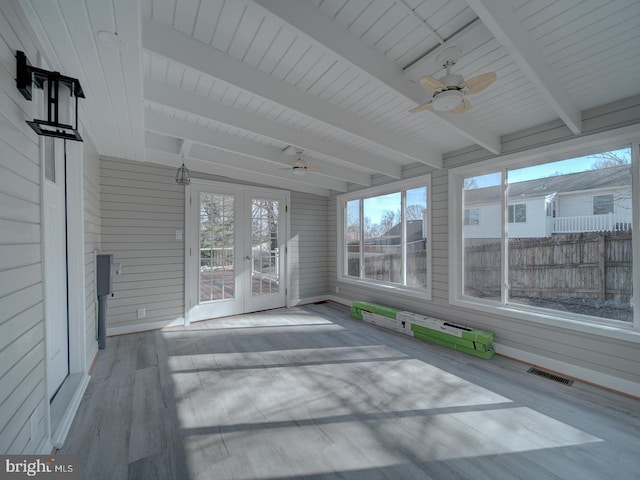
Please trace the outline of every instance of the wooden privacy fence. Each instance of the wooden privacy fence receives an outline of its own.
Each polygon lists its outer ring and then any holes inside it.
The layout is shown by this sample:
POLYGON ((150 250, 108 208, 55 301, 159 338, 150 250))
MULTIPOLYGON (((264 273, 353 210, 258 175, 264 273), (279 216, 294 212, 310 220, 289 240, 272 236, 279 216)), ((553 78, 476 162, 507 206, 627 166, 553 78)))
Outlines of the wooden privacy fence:
MULTIPOLYGON (((508 251, 508 282, 510 286, 509 296, 514 297, 541 298, 588 298, 626 302, 630 300, 632 293, 632 231, 615 232, 589 232, 569 234, 555 234, 549 237, 537 238, 509 238, 508 251)), ((476 296, 500 297, 501 265, 500 239, 466 239, 464 265, 465 291, 476 296)))
MULTIPOLYGON (((402 262, 401 247, 397 245, 365 245, 363 255, 364 259, 363 272, 364 278, 396 283, 402 283, 402 262)), ((409 243, 406 248, 407 258, 407 286, 424 286, 426 282, 427 265, 426 246, 426 240, 421 240, 409 243)), ((348 271, 349 275, 360 276, 360 256, 359 247, 349 245, 348 271)))

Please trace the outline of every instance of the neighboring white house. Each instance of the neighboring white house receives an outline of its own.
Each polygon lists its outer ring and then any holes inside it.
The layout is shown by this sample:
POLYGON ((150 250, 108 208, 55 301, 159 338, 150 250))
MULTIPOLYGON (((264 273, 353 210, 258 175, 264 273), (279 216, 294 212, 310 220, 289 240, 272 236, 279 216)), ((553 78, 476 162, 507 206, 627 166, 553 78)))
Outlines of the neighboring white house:
MULTIPOLYGON (((631 228, 631 176, 629 166, 624 165, 608 168, 542 178, 509 184, 508 191, 507 217, 508 221, 508 236, 512 238, 535 237, 545 237, 555 233, 575 233, 593 231, 610 231, 627 230, 631 228)), ((500 231, 501 207, 499 185, 490 187, 469 189, 465 191, 464 211, 464 238, 498 238, 502 235, 500 231)))

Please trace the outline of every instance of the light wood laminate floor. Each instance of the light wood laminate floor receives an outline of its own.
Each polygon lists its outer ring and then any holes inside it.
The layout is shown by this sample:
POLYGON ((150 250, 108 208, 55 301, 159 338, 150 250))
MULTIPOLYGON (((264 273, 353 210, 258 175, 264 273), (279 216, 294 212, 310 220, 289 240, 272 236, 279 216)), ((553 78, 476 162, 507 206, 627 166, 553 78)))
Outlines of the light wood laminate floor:
POLYGON ((107 349, 99 354, 89 386, 61 454, 78 454, 82 479, 303 479, 524 479, 619 480, 640 478, 640 401, 576 382, 569 387, 526 373, 528 366, 498 356, 486 361, 350 319, 348 309, 330 302, 196 323, 186 327, 109 338, 107 349))

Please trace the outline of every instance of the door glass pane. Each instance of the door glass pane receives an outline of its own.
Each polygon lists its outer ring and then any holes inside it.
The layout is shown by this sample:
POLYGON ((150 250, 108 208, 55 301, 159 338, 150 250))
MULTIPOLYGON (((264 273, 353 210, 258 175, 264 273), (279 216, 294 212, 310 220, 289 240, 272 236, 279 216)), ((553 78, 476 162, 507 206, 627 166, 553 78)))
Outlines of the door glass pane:
POLYGON ((363 199, 364 247, 364 278, 397 283, 402 283, 403 268, 402 268, 401 195, 400 191, 394 193, 363 199))
POLYGON ((200 192, 200 241, 199 278, 200 302, 204 302, 235 298, 234 285, 234 196, 200 192))
POLYGON ((54 139, 51 137, 44 137, 44 150, 45 172, 45 178, 50 181, 54 183, 56 182, 55 159, 54 139))
POLYGON ((251 205, 251 240, 251 270, 252 296, 279 293, 280 267, 279 234, 279 202, 275 200, 252 198, 251 205))
POLYGON ((406 286, 413 287, 427 287, 427 234, 427 187, 420 187, 406 191, 405 223, 406 241, 406 286))
POLYGON ((465 178, 463 186, 463 261, 464 295, 480 298, 486 298, 496 300, 501 300, 501 272, 502 266, 501 243, 501 217, 500 185, 502 176, 500 172, 479 176, 465 178))
POLYGON ((614 320, 631 322, 633 317, 631 299, 633 295, 632 264, 632 184, 631 149, 627 148, 594 155, 536 165, 532 167, 510 170, 508 174, 508 208, 514 207, 513 223, 508 223, 508 281, 510 302, 614 320), (518 208, 526 205, 526 214, 519 214, 518 208))

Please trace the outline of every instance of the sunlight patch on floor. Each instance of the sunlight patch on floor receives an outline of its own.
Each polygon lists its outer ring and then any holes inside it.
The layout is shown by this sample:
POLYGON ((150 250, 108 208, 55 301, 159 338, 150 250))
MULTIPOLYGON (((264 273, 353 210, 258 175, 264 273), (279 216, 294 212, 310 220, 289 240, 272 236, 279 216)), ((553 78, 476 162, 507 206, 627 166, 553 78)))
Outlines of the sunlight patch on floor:
POLYGON ((280 478, 328 474, 332 472, 392 472, 400 466, 411 469, 420 463, 557 448, 601 441, 596 437, 511 400, 471 381, 414 358, 386 345, 367 345, 335 346, 338 339, 353 342, 355 337, 330 330, 337 325, 313 315, 289 317, 296 325, 311 321, 304 330, 289 328, 281 315, 261 314, 220 321, 213 330, 185 331, 169 338, 168 363, 187 463, 194 478, 280 478), (281 326, 251 330, 246 327, 281 326), (314 348, 304 339, 312 337, 314 348))

